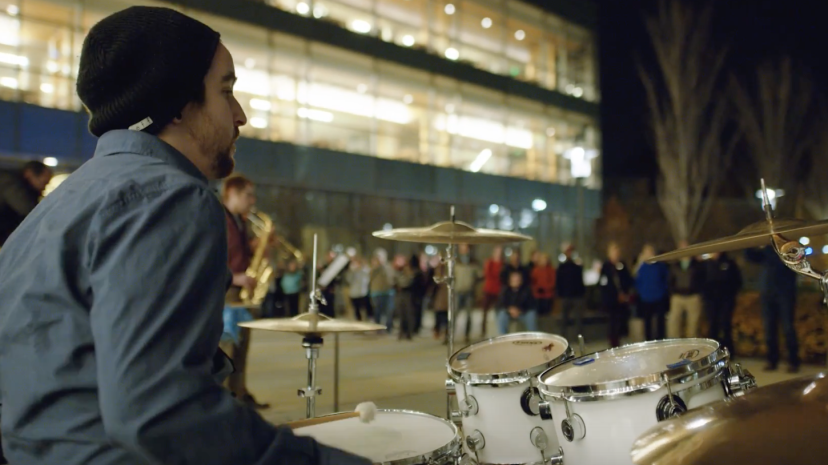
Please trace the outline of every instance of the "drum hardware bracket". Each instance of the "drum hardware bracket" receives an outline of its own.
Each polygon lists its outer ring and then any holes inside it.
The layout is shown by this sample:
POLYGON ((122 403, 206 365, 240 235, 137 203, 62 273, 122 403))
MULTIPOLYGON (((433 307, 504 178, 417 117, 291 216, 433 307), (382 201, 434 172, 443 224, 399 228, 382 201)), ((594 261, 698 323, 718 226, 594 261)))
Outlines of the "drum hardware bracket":
POLYGON ((553 416, 552 412, 551 405, 548 401, 541 401, 538 405, 539 414, 542 420, 553 420, 553 416))
POLYGON ((582 418, 578 415, 571 412, 570 402, 564 400, 567 417, 561 424, 562 433, 569 443, 581 439, 585 438, 586 430, 585 425, 582 418))
POLYGON ((726 372, 726 375, 723 381, 724 387, 726 392, 729 397, 739 397, 744 395, 749 391, 757 387, 757 384, 754 376, 747 370, 743 369, 739 363, 735 363, 732 365, 725 368, 726 372))
POLYGON ((659 402, 656 408, 656 416, 658 421, 662 421, 671 418, 676 417, 688 410, 683 400, 672 392, 672 387, 669 379, 665 374, 663 377, 665 386, 668 392, 659 402))
POLYGON ((530 416, 538 416, 540 412, 540 395, 537 387, 530 387, 525 390, 521 396, 520 403, 523 411, 530 416))
POLYGON ((580 350, 579 356, 582 357, 585 355, 585 341, 583 335, 579 334, 578 336, 579 352, 580 350))
POLYGON ((306 398, 306 412, 307 418, 311 418, 315 416, 315 398, 322 393, 321 388, 316 388, 316 361, 319 355, 319 350, 323 344, 323 340, 320 336, 310 335, 303 338, 302 345, 305 350, 308 361, 308 383, 307 387, 298 390, 297 395, 302 398, 306 398))
POLYGON ((475 415, 479 412, 479 405, 474 396, 468 395, 466 389, 466 384, 461 384, 464 393, 464 397, 462 405, 458 402, 458 406, 463 417, 467 417, 475 415))

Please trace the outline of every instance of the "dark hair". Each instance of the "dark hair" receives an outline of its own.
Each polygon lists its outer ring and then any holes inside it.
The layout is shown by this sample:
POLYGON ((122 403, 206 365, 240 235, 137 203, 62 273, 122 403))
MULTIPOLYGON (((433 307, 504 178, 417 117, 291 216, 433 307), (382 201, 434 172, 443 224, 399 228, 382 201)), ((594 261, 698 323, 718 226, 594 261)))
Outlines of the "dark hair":
POLYGON ((24 172, 29 171, 35 176, 40 176, 49 171, 51 169, 46 165, 39 161, 30 161, 21 166, 21 172, 26 173, 24 172))
POLYGON ((230 191, 240 191, 253 184, 254 183, 243 175, 239 174, 234 174, 226 178, 222 186, 222 199, 227 200, 230 191))

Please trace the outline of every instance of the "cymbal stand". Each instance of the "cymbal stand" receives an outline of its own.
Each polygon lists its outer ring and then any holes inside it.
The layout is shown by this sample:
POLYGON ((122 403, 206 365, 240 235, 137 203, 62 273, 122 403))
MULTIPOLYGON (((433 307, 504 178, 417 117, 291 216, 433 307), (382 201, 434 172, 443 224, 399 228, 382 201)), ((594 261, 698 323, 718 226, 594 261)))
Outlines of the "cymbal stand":
MULTIPOLYGON (((798 274, 818 281, 823 295, 823 304, 828 306, 828 271, 821 272, 814 270, 808 260, 806 253, 806 247, 796 240, 790 240, 779 234, 774 234, 771 240, 771 244, 778 257, 787 267, 798 274)), ((763 199, 763 208, 765 212, 768 223, 773 227, 773 209, 770 203, 768 194, 763 178, 761 184, 763 199)), ((826 365, 828 365, 828 353, 826 353, 826 365)))
MULTIPOLYGON (((455 250, 456 244, 447 244, 446 249, 445 256, 441 258, 441 262, 446 265, 447 272, 446 276, 433 278, 437 284, 445 284, 447 287, 448 298, 447 321, 447 357, 446 361, 447 367, 454 350, 455 315, 457 304, 457 298, 455 292, 455 271, 456 257, 455 250)), ((451 396, 447 394, 446 404, 447 412, 447 419, 451 420, 451 396)), ((451 221, 456 222, 455 211, 455 207, 451 206, 451 221)))
MULTIPOLYGON (((306 357, 308 360, 308 382, 306 387, 298 390, 297 395, 306 399, 306 417, 311 418, 315 416, 315 404, 316 396, 321 395, 321 388, 316 387, 316 364, 319 354, 319 350, 322 346, 324 341, 320 334, 307 334, 302 341, 302 346, 305 350, 306 357)), ((312 329, 316 329, 319 317, 319 303, 327 304, 321 292, 317 287, 316 281, 317 251, 318 238, 315 233, 314 237, 313 260, 311 275, 311 288, 309 296, 309 307, 308 312, 310 319, 312 329)))

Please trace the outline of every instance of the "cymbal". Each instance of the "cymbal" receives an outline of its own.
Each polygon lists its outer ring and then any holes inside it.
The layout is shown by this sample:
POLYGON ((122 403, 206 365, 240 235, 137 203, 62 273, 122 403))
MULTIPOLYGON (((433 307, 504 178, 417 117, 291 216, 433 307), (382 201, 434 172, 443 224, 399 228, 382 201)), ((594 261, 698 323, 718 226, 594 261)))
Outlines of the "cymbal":
POLYGON ((533 239, 528 236, 512 232, 486 229, 477 229, 467 223, 458 221, 446 221, 422 228, 401 228, 374 232, 373 236, 380 238, 405 242, 452 244, 498 244, 527 241, 533 239))
POLYGON ((754 465, 811 465, 824 464, 828 455, 828 384, 825 372, 757 388, 740 397, 690 410, 679 417, 660 422, 637 439, 631 450, 632 461, 637 465, 699 465, 739 463, 754 465))
POLYGON ((774 219, 772 225, 765 221, 755 223, 746 227, 734 235, 719 239, 704 242, 653 257, 648 262, 668 261, 711 253, 722 252, 751 248, 770 244, 770 240, 773 235, 789 235, 788 239, 797 240, 799 236, 815 235, 828 233, 828 219, 816 222, 809 222, 797 219, 774 219))
POLYGON ((261 303, 257 304, 241 302, 227 302, 226 304, 225 302, 225 307, 241 308, 250 309, 258 309, 261 307, 261 303))
POLYGON ((304 313, 292 318, 283 318, 261 319, 242 323, 238 323, 239 326, 253 329, 257 329, 280 332, 290 332, 300 334, 315 334, 319 335, 329 333, 358 332, 385 330, 387 326, 378 324, 353 321, 332 319, 326 316, 317 314, 304 313))

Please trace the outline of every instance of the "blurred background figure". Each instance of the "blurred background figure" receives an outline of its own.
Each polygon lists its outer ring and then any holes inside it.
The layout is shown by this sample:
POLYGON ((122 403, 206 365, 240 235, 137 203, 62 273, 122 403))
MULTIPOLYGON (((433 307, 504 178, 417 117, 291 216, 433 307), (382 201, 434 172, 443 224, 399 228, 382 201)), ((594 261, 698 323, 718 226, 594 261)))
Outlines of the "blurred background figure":
POLYGON ((670 306, 669 293, 670 272, 668 264, 662 262, 652 263, 646 262, 657 254, 652 244, 645 244, 639 257, 638 267, 636 271, 635 286, 638 296, 638 313, 644 324, 645 339, 649 341, 666 338, 666 317, 670 306))
POLYGON ((465 314, 465 343, 469 342, 472 323, 472 312, 476 304, 476 285, 480 276, 480 270, 471 254, 468 244, 460 244, 458 248, 458 256, 455 268, 455 283, 458 301, 458 322, 460 314, 465 314))
POLYGON ((483 271, 483 303, 482 307, 483 311, 481 333, 481 337, 487 337, 487 323, 489 310, 499 302, 500 294, 502 288, 500 274, 502 270, 502 248, 499 246, 494 246, 491 257, 485 261, 483 271))
POLYGON ((0 171, 0 248, 11 234, 37 205, 42 194, 53 175, 52 170, 42 162, 36 161, 31 161, 26 163, 17 171, 4 170, 0 171))
POLYGON ((412 340, 414 334, 415 320, 415 316, 413 290, 416 286, 415 281, 417 277, 417 271, 419 268, 419 261, 415 256, 408 259, 401 255, 395 261, 396 274, 394 275, 396 308, 399 314, 400 321, 399 340, 403 339, 412 340))
POLYGON ((448 330, 448 290, 445 284, 434 282, 443 278, 447 275, 445 268, 440 262, 438 257, 436 261, 432 259, 431 263, 433 272, 432 282, 436 283, 431 288, 431 295, 430 302, 435 318, 435 323, 433 333, 435 339, 443 338, 443 344, 447 344, 448 330))
MULTIPOLYGON (((704 269, 701 263, 695 257, 682 259, 672 265, 670 276, 670 308, 667 323, 667 338, 679 338, 686 337, 691 338, 699 336, 699 322, 702 310, 702 302, 701 293, 704 280, 704 269)), ((679 249, 688 247, 687 241, 680 241, 678 245, 679 249)))
POLYGON ((375 322, 379 324, 385 323, 387 333, 390 334, 393 328, 394 308, 394 268, 388 263, 387 252, 383 249, 377 249, 372 257, 370 277, 370 291, 371 303, 374 310, 375 322))
POLYGON ((281 289, 284 297, 285 307, 288 317, 296 316, 300 313, 299 302, 300 293, 305 288, 304 283, 304 273, 296 260, 291 259, 288 263, 285 271, 281 278, 280 283, 281 289))
MULTIPOLYGON (((539 252, 534 255, 536 261, 530 272, 532 293, 537 305, 538 316, 545 325, 551 326, 551 317, 555 293, 556 277, 556 270, 549 262, 549 257, 547 253, 539 252)), ((546 332, 553 332, 552 327, 542 328, 546 332)))
POLYGON ((585 310, 586 303, 585 299, 586 289, 584 282, 584 272, 582 266, 575 262, 573 256, 575 249, 573 245, 569 244, 564 247, 564 260, 559 266, 556 272, 556 292, 561 302, 562 316, 560 333, 563 337, 567 337, 568 326, 570 316, 574 315, 576 319, 576 335, 583 334, 583 314, 585 310))
POLYGON ((511 271, 508 277, 507 287, 503 290, 498 307, 497 319, 499 332, 501 335, 508 334, 510 323, 515 320, 520 321, 525 327, 525 331, 538 331, 537 320, 537 303, 533 297, 530 286, 524 282, 524 274, 520 271, 511 271))
POLYGON ((368 321, 372 320, 374 315, 373 310, 369 296, 370 276, 371 270, 364 262, 362 256, 355 256, 351 261, 348 271, 345 274, 345 280, 349 289, 349 295, 354 313, 354 318, 358 320, 368 321))
POLYGON ((705 270, 704 276, 705 278, 702 292, 705 311, 709 326, 708 337, 718 341, 729 350, 731 357, 735 357, 735 350, 732 333, 732 319, 736 304, 736 297, 742 286, 742 277, 739 265, 725 253, 714 253, 709 260, 703 262, 705 270))
POLYGON ((780 320, 785 338, 789 364, 788 373, 795 373, 799 372, 799 346, 795 326, 796 287, 797 275, 782 262, 771 247, 765 247, 760 249, 750 249, 745 252, 745 256, 749 260, 762 265, 762 270, 759 286, 766 347, 767 345, 767 363, 765 367, 766 372, 776 370, 780 359, 779 346, 779 326, 780 320))
POLYGON ((608 330, 608 338, 611 347, 619 347, 624 324, 628 317, 633 285, 633 281, 629 270, 621 259, 621 251, 618 245, 613 242, 608 247, 607 259, 602 265, 599 283, 601 287, 602 303, 604 311, 608 314, 609 323, 608 330))

